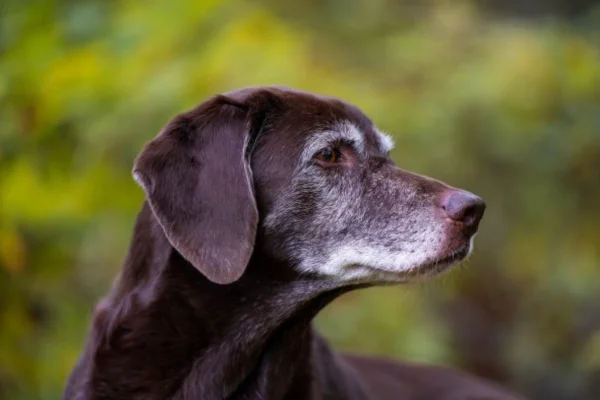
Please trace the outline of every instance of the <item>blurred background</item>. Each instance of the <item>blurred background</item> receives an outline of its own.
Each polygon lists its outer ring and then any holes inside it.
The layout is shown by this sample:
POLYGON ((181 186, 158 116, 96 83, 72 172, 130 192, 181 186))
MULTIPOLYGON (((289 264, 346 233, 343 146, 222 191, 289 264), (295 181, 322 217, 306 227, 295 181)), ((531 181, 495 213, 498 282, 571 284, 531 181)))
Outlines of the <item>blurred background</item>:
POLYGON ((214 94, 243 86, 276 83, 336 96, 355 103, 396 139, 395 161, 404 168, 431 175, 481 195, 489 204, 470 263, 426 284, 354 292, 337 300, 317 317, 317 326, 340 349, 457 367, 516 389, 532 399, 600 399, 600 7, 590 0, 456 0, 421 2, 393 0, 221 1, 7 0, 0 0, 0 399, 57 399, 85 339, 93 305, 105 293, 120 268, 143 194, 129 175, 136 152, 174 115, 214 94))

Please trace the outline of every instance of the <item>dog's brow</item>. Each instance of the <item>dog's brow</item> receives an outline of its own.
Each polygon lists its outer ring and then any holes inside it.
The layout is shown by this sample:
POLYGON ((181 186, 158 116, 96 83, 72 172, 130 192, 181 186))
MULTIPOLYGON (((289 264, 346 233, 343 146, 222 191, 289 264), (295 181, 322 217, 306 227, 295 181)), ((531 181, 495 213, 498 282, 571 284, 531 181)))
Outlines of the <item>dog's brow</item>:
POLYGON ((394 148, 394 142, 391 136, 377 129, 375 129, 379 143, 380 150, 385 153, 389 152, 390 151, 394 148))
POLYGON ((332 129, 315 132, 306 144, 302 156, 302 161, 306 162, 311 159, 316 152, 329 145, 338 141, 350 142, 361 156, 365 154, 364 135, 355 125, 347 121, 344 122, 341 122, 332 127, 332 129))

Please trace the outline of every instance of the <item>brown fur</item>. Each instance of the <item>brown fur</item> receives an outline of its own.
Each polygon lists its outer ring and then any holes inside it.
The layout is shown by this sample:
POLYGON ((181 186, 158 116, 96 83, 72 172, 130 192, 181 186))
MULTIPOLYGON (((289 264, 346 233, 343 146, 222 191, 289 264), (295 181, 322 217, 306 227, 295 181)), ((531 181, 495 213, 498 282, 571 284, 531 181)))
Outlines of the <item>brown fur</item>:
MULTIPOLYGON (((370 121, 355 107, 334 99, 278 88, 257 88, 217 96, 173 120, 142 152, 133 170, 148 196, 139 214, 122 272, 108 296, 97 305, 86 347, 67 384, 64 399, 199 399, 203 400, 298 399, 518 399, 496 386, 449 370, 403 364, 369 358, 337 355, 312 329, 311 320, 325 306, 340 294, 370 284, 336 282, 318 275, 299 272, 285 255, 285 245, 263 231, 261 221, 293 177, 293 162, 303 147, 302 134, 344 118, 369 133, 370 121)), ((446 192, 446 185, 409 175, 432 198, 446 192)), ((372 168, 387 168, 386 155, 377 155, 377 140, 367 135, 366 146, 374 155, 372 168)), ((460 229, 475 230, 483 210, 468 224, 461 210, 460 229)), ((296 210, 310 210, 315 199, 305 195, 296 210)), ((473 199, 464 197, 450 205, 456 208, 473 199)))

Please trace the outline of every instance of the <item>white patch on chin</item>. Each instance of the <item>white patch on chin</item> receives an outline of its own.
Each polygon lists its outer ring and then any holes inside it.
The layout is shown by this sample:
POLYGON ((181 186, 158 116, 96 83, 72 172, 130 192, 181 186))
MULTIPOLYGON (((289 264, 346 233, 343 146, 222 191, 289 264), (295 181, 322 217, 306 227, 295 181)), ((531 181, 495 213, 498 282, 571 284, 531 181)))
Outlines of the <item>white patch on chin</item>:
POLYGON ((394 148, 394 142, 391 136, 377 129, 374 130, 377 134, 379 140, 380 150, 385 153, 386 153, 390 151, 394 148))
MULTIPOLYGON (((339 247, 331 253, 327 260, 316 269, 317 273, 335 278, 342 282, 380 283, 387 282, 403 282, 415 280, 422 277, 433 276, 448 268, 452 263, 444 263, 433 266, 432 261, 440 257, 440 252, 433 248, 420 250, 416 249, 412 252, 394 252, 384 248, 379 248, 358 242, 339 247), (420 271, 421 267, 426 269, 420 271)), ((473 240, 471 239, 469 254, 472 248, 473 240)))
POLYGON ((403 274, 421 266, 428 259, 433 256, 424 251, 416 251, 412 253, 398 252, 393 253, 383 248, 378 248, 357 243, 356 244, 343 246, 335 250, 321 267, 318 271, 325 275, 334 276, 343 281, 367 280, 371 277, 377 279, 377 271, 387 275, 398 274, 398 279, 403 274))

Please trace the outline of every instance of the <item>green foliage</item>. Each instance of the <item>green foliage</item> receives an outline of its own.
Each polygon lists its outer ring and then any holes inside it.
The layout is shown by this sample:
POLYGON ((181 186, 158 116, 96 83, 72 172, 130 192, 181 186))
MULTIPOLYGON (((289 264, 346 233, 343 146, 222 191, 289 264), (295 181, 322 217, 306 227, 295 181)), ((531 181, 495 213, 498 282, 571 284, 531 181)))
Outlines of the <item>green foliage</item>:
POLYGON ((419 19, 407 18, 404 7, 389 8, 389 1, 358 2, 352 7, 333 1, 282 6, 280 2, 254 4, 238 1, 14 1, 3 2, 0 25, 0 395, 18 399, 57 399, 83 345, 92 306, 106 291, 120 267, 142 194, 130 177, 132 161, 144 142, 154 136, 169 118, 213 94, 243 86, 276 83, 334 95, 356 103, 397 140, 394 158, 400 166, 439 178, 482 195, 489 204, 471 263, 438 280, 422 285, 352 293, 338 300, 317 319, 320 327, 339 348, 461 367, 513 386, 535 398, 590 398, 600 391, 600 39, 600 12, 578 25, 554 21, 520 22, 484 19, 466 3, 457 1, 418 11, 419 19))

